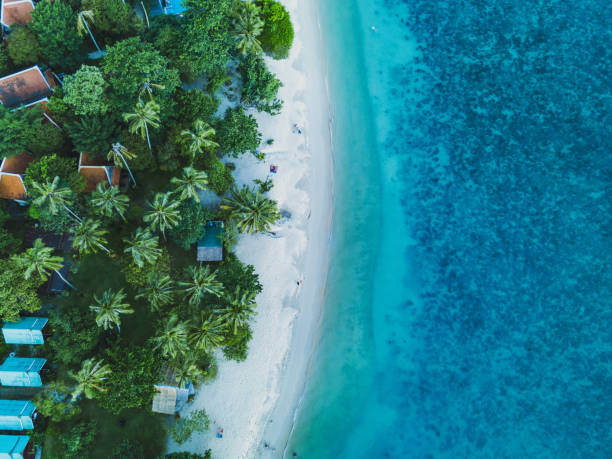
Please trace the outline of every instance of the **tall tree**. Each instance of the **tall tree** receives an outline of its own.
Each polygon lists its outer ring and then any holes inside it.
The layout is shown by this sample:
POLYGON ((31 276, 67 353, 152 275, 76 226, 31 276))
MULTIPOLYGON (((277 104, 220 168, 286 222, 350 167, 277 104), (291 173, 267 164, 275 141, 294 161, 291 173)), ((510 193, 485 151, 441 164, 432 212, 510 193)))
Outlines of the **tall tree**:
POLYGON ((89 35, 98 52, 100 53, 102 52, 95 38, 90 29, 89 22, 94 23, 95 18, 93 10, 83 10, 78 13, 77 18, 77 33, 82 37, 85 31, 89 34, 89 35))
POLYGON ((120 143, 117 142, 112 144, 111 150, 108 152, 107 159, 112 160, 116 167, 121 167, 125 166, 127 170, 134 185, 136 185, 136 182, 134 178, 131 170, 127 162, 127 159, 133 159, 137 156, 132 153, 125 147, 120 143))
POLYGON ((107 154, 109 145, 117 137, 119 130, 119 122, 112 111, 102 115, 92 115, 83 117, 73 122, 66 123, 65 127, 72 142, 76 152, 87 152, 90 156, 101 157, 107 154))
POLYGON ((100 69, 93 66, 83 65, 74 74, 65 76, 63 83, 64 95, 63 99, 72 109, 76 115, 88 116, 95 115, 104 115, 110 108, 105 93, 108 87, 108 85, 100 69))
POLYGON ((193 358, 185 357, 181 359, 175 360, 172 365, 176 383, 178 387, 185 387, 190 382, 195 384, 202 380, 206 373, 197 364, 193 358))
POLYGON ((192 325, 191 332, 189 336, 190 344, 197 350, 204 352, 209 353, 216 348, 222 345, 225 341, 224 334, 225 329, 223 320, 219 317, 206 312, 202 312, 199 322, 192 325))
POLYGON ((231 194, 231 198, 225 198, 221 208, 228 212, 229 219, 236 225, 240 232, 252 234, 256 232, 262 232, 269 231, 272 224, 274 224, 280 217, 276 206, 276 202, 263 197, 262 193, 244 186, 240 189, 232 189, 231 194))
POLYGON ((123 194, 115 187, 111 186, 108 183, 100 182, 92 193, 91 198, 91 203, 93 207, 93 211, 99 215, 107 217, 112 217, 115 212, 125 221, 126 221, 124 214, 128 206, 129 198, 127 195, 123 194))
POLYGON ((154 99, 153 95, 154 89, 162 90, 166 88, 162 85, 154 83, 148 81, 144 81, 142 84, 141 89, 139 93, 139 96, 146 95, 144 94, 148 95, 150 101, 154 99))
POLYGON ((283 59, 288 57, 289 51, 292 45, 294 37, 294 31, 289 13, 279 0, 257 0, 256 2, 261 8, 262 14, 261 16, 266 26, 259 37, 263 50, 267 54, 271 56, 275 59, 283 59))
POLYGON ((44 57, 59 68, 70 71, 75 70, 82 58, 79 52, 82 40, 77 31, 77 16, 69 5, 61 1, 44 1, 39 3, 32 13, 32 21, 29 25, 36 34, 44 57))
POLYGON ((63 257, 53 255, 53 248, 45 246, 41 238, 37 238, 34 242, 33 246, 22 253, 13 256, 13 260, 24 269, 24 277, 27 281, 35 272, 43 281, 49 279, 49 271, 53 271, 70 287, 74 288, 62 275, 59 270, 63 267, 63 257))
POLYGON ((198 154, 205 150, 209 150, 217 147, 220 145, 211 139, 215 136, 215 130, 206 123, 199 119, 194 122, 194 130, 182 130, 181 135, 188 140, 188 149, 192 158, 192 164, 198 154))
POLYGON ((137 102, 143 81, 154 82, 165 87, 162 97, 169 97, 180 84, 178 72, 169 65, 169 61, 158 52, 151 44, 144 42, 138 37, 133 37, 119 42, 107 48, 107 52, 104 58, 102 67, 114 92, 113 104, 119 112, 126 111, 137 102))
POLYGON ((179 319, 177 315, 173 314, 165 322, 163 327, 158 335, 151 340, 155 350, 159 350, 164 357, 174 359, 178 358, 187 354, 189 350, 189 347, 187 343, 188 335, 188 331, 187 324, 179 319))
POLYGON ((242 292, 239 286, 237 286, 234 292, 225 296, 228 305, 218 311, 220 320, 225 324, 229 325, 232 329, 234 334, 236 334, 239 328, 245 327, 252 316, 256 315, 255 307, 256 307, 255 299, 256 293, 247 291, 242 292))
POLYGON ((171 182, 176 188, 176 192, 180 195, 180 199, 185 200, 191 198, 199 202, 198 190, 205 190, 208 182, 206 172, 196 170, 192 167, 187 167, 183 169, 181 177, 172 177, 171 182))
POLYGON ((206 294, 212 294, 218 296, 222 296, 223 284, 217 280, 215 272, 211 272, 208 265, 204 266, 201 265, 197 266, 190 266, 187 270, 188 280, 178 283, 183 288, 190 305, 198 305, 206 294))
POLYGON ((145 103, 139 98, 133 113, 124 113, 123 116, 124 120, 129 124, 129 129, 132 134, 139 131, 143 139, 146 139, 150 150, 151 150, 151 145, 149 133, 149 126, 157 129, 160 125, 160 117, 159 119, 160 106, 157 102, 150 100, 145 103))
POLYGON ((235 7, 233 27, 234 38, 236 43, 236 47, 243 56, 249 52, 257 54, 262 52, 261 44, 257 38, 262 32, 264 24, 260 17, 260 10, 252 0, 235 2, 235 7))
POLYGON ((81 254, 96 253, 101 249, 110 254, 110 251, 104 244, 108 243, 105 237, 108 231, 101 227, 101 222, 88 218, 76 225, 73 242, 73 248, 77 249, 81 254))
POLYGON ((117 292, 108 289, 103 292, 101 297, 94 296, 95 304, 90 305, 89 307, 96 315, 96 321, 97 325, 107 330, 113 325, 117 326, 119 332, 120 332, 121 316, 123 314, 132 314, 134 311, 129 304, 122 302, 126 299, 126 295, 122 289, 117 292))
POLYGON ((18 321, 20 311, 26 311, 31 313, 37 311, 41 306, 41 301, 37 293, 38 288, 44 282, 41 278, 36 276, 25 279, 25 267, 12 258, 0 258, 0 320, 7 321, 18 321))
POLYGON ((84 394, 86 398, 90 399, 94 397, 96 392, 105 392, 104 382, 111 373, 110 365, 104 364, 103 360, 97 360, 91 358, 84 361, 83 362, 80 370, 76 373, 69 371, 68 375, 77 383, 72 393, 72 399, 77 400, 80 395, 84 394))
POLYGON ((153 264, 160 255, 161 251, 158 246, 158 237, 151 234, 150 230, 138 227, 130 238, 125 238, 124 241, 127 245, 123 252, 131 253, 134 263, 138 266, 142 268, 146 262, 152 264, 153 264))
POLYGON ((153 310, 158 310, 171 302, 174 289, 174 283, 170 277, 166 275, 160 275, 156 273, 150 273, 147 277, 146 284, 141 288, 136 296, 137 299, 144 298, 149 302, 153 310))
POLYGON ((59 177, 57 175, 52 182, 47 181, 45 184, 40 184, 35 182, 31 184, 36 198, 32 201, 35 206, 49 211, 51 215, 56 215, 60 208, 66 210, 76 221, 80 222, 81 220, 68 206, 73 198, 73 194, 69 188, 61 186, 59 177))
POLYGON ((177 225, 180 219, 180 215, 177 209, 180 203, 179 201, 171 201, 171 193, 157 193, 154 198, 153 202, 148 204, 149 209, 144 213, 143 220, 148 223, 149 223, 152 229, 161 231, 161 232, 165 239, 165 230, 173 227, 177 225))
POLYGON ((264 111, 273 115, 280 113, 283 103, 278 97, 278 92, 282 84, 276 76, 269 71, 262 57, 254 54, 249 54, 241 60, 238 68, 243 84, 241 91, 241 101, 244 106, 255 108, 260 111, 264 111))
POLYGON ((8 157, 30 151, 30 145, 32 141, 36 137, 41 125, 42 115, 42 111, 39 106, 35 106, 27 110, 11 110, 2 104, 0 104, 0 149, 3 157, 8 157))

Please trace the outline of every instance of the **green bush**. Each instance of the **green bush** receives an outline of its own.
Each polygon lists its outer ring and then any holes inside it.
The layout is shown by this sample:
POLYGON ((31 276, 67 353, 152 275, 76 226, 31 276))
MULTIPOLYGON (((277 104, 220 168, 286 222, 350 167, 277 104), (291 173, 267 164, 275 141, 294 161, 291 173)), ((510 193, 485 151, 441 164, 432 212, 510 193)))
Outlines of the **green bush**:
POLYGON ((43 156, 43 157, 30 163, 26 172, 26 178, 24 182, 26 189, 31 189, 33 182, 41 183, 45 183, 53 180, 56 176, 60 177, 62 183, 70 188, 74 193, 78 193, 84 190, 86 183, 85 178, 78 173, 78 167, 76 158, 67 158, 59 157, 55 154, 43 156))
POLYGON ((67 139, 63 131, 58 127, 49 122, 42 122, 37 134, 29 148, 30 153, 39 158, 50 153, 67 153, 66 144, 67 139))
POLYGON ((8 53, 7 49, 0 43, 0 77, 6 76, 12 72, 12 67, 10 59, 8 53))
POLYGON ((178 224, 169 231, 169 237, 178 245, 187 250, 203 235, 208 217, 201 204, 192 199, 185 199, 180 204, 178 208, 181 218, 178 224))
POLYGON ((179 444, 181 444, 188 440, 192 433, 197 432, 203 432, 209 429, 210 421, 205 410, 195 410, 190 413, 184 418, 179 418, 171 430, 171 437, 179 444))
POLYGON ((198 158, 196 161, 196 166, 207 174, 208 178, 208 187, 220 196, 225 194, 231 187, 234 183, 234 180, 230 170, 228 169, 214 153, 206 152, 202 159, 198 158))
POLYGON ((283 59, 288 57, 289 51, 292 45, 294 37, 294 31, 289 14, 283 5, 277 0, 259 0, 255 2, 261 8, 261 17, 265 23, 264 29, 258 38, 265 53, 276 59, 283 59))
POLYGON ((262 136, 258 129, 258 123, 252 115, 247 115, 242 107, 237 107, 226 111, 223 119, 218 121, 215 126, 216 132, 216 139, 219 144, 219 152, 222 154, 229 154, 235 157, 243 153, 257 149, 260 144, 262 136))
POLYGON ((40 46, 34 33, 24 26, 15 25, 11 28, 11 32, 6 40, 7 44, 7 52, 14 65, 18 67, 28 66, 38 62, 40 46))

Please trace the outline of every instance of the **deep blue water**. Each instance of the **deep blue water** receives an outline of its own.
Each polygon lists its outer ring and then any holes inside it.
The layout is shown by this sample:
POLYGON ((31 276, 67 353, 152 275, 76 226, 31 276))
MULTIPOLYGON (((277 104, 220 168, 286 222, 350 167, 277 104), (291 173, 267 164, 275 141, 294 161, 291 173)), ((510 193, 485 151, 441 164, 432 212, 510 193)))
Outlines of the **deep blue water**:
POLYGON ((612 231, 612 5, 603 1, 534 1, 318 0, 329 71, 336 169, 332 258, 322 328, 305 399, 289 449, 306 458, 515 458, 612 458, 612 231))

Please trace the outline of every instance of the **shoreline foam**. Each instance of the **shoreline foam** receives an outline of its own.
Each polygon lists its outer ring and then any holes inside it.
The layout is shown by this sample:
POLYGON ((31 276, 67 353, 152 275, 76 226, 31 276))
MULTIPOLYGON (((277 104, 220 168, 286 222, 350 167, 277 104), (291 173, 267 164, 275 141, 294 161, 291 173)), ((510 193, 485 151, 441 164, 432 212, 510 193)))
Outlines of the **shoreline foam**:
POLYGON ((283 221, 273 230, 278 237, 267 235, 241 236, 235 252, 242 261, 254 265, 265 290, 257 297, 258 313, 252 325, 253 333, 247 360, 239 363, 220 358, 217 379, 199 388, 195 400, 182 411, 183 416, 195 409, 206 409, 211 420, 211 430, 202 434, 195 434, 182 446, 169 441, 169 451, 202 452, 210 447, 216 459, 280 456, 287 443, 306 377, 320 315, 329 259, 332 199, 332 159, 329 125, 329 111, 323 59, 319 56, 322 44, 317 24, 316 5, 306 0, 285 0, 284 4, 291 14, 295 30, 294 44, 289 58, 280 62, 266 59, 271 70, 284 84, 279 96, 285 101, 282 113, 274 117, 261 113, 255 114, 265 141, 272 137, 274 143, 261 149, 266 155, 265 161, 259 161, 250 155, 245 155, 235 161, 237 185, 250 184, 257 178, 265 180, 272 164, 278 166, 278 172, 270 175, 275 185, 269 194, 290 217, 283 221), (224 428, 224 438, 215 438, 216 429, 224 428), (294 123, 303 129, 302 135, 292 132, 294 123), (264 449, 264 440, 273 448, 264 449))

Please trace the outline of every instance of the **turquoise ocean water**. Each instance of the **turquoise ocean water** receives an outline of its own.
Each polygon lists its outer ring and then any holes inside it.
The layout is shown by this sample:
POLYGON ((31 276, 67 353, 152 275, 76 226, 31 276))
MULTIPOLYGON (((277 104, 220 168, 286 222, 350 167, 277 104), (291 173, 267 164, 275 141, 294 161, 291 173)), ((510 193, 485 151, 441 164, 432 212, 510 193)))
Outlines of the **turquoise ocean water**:
POLYGON ((525 458, 600 458, 612 456, 612 251, 610 245, 612 205, 612 55, 612 7, 605 1, 542 1, 318 0, 329 76, 335 154, 335 200, 331 263, 322 327, 304 400, 288 450, 307 458, 525 458))

